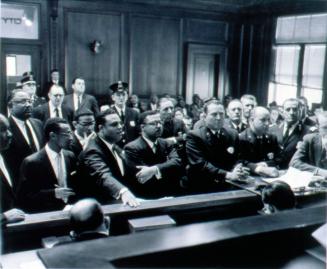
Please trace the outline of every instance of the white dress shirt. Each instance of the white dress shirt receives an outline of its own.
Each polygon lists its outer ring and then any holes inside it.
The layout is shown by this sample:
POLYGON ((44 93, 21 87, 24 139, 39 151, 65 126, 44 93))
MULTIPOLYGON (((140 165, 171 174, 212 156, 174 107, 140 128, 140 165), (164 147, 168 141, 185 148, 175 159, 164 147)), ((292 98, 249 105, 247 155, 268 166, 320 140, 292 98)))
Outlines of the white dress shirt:
POLYGON ((122 108, 119 107, 115 105, 115 107, 120 117, 122 117, 122 115, 123 113, 125 117, 125 106, 122 108))
POLYGON ((84 149, 85 149, 90 139, 95 136, 95 132, 92 132, 89 136, 85 137, 80 136, 77 132, 77 130, 75 130, 74 133, 79 142, 83 148, 84 149))
MULTIPOLYGON (((288 136, 292 134, 296 127, 297 127, 298 123, 293 124, 289 129, 288 132, 288 136)), ((285 122, 283 132, 283 136, 284 136, 286 135, 287 125, 285 122)))
POLYGON ((59 113, 59 117, 62 118, 63 118, 63 116, 61 106, 59 107, 55 107, 50 100, 49 102, 50 118, 58 117, 56 115, 55 109, 57 108, 59 113))
POLYGON ((61 187, 67 187, 67 183, 66 179, 67 175, 66 167, 62 150, 58 153, 54 151, 46 144, 45 149, 46 152, 49 159, 54 172, 58 181, 58 185, 61 187), (60 173, 58 165, 58 155, 60 155, 61 159, 61 167, 62 171, 61 172, 63 176, 60 179, 60 173))
POLYGON ((27 121, 26 119, 26 123, 28 126, 25 125, 25 122, 13 116, 12 117, 16 124, 19 128, 25 139, 28 144, 30 145, 30 142, 27 133, 26 128, 29 128, 31 131, 32 136, 37 150, 40 150, 40 145, 38 141, 37 137, 31 124, 28 119, 27 121))
POLYGON ((12 187, 12 180, 6 167, 2 156, 0 153, 0 168, 4 176, 8 182, 11 187, 12 187))
MULTIPOLYGON (((154 143, 150 140, 146 138, 146 137, 142 135, 142 137, 146 142, 149 146, 155 155, 157 149, 156 148, 155 143, 154 143)), ((156 166, 155 165, 156 169, 156 173, 155 175, 157 179, 161 179, 162 177, 162 175, 159 168, 156 166)))
POLYGON ((73 93, 73 99, 74 107, 74 111, 76 111, 79 107, 79 99, 81 104, 82 102, 82 96, 84 95, 78 95, 75 93, 73 93))

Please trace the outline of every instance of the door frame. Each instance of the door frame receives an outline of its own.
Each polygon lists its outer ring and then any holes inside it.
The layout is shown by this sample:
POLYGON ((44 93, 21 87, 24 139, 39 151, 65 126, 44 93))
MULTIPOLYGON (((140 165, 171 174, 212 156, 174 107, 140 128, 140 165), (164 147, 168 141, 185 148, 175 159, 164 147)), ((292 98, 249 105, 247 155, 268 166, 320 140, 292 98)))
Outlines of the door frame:
POLYGON ((226 94, 226 88, 225 90, 227 78, 226 66, 227 60, 227 47, 221 44, 192 43, 189 43, 187 47, 187 62, 186 79, 185 96, 187 101, 192 100, 193 91, 194 75, 195 55, 200 53, 202 54, 217 55, 219 64, 218 68, 218 72, 216 80, 218 82, 215 89, 213 94, 222 100, 224 95, 226 94))
MULTIPOLYGON (((40 45, 8 44, 2 44, 1 53, 1 89, 0 93, 1 113, 7 114, 7 101, 9 93, 8 94, 7 83, 6 60, 6 54, 16 54, 31 55, 31 70, 25 70, 28 71, 33 71, 38 86, 42 87, 41 80, 41 49, 40 45)), ((21 75, 23 74, 18 74, 21 75)))

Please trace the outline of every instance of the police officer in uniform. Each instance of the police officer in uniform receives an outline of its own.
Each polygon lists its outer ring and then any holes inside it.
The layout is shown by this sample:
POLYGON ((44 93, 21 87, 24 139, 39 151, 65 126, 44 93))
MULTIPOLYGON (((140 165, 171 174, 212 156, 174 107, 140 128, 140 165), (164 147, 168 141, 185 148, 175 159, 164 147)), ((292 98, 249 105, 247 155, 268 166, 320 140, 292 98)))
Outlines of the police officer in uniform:
POLYGON ((116 112, 120 118, 123 124, 123 137, 119 144, 123 146, 127 143, 136 139, 140 135, 139 122, 139 113, 132 108, 126 106, 126 102, 128 98, 128 83, 119 81, 109 86, 112 91, 112 99, 114 103, 112 107, 116 112))
POLYGON ((36 107, 45 103, 46 103, 46 99, 43 97, 38 97, 36 91, 37 91, 37 87, 34 74, 33 72, 24 72, 22 76, 21 83, 23 91, 27 92, 29 94, 32 101, 32 106, 35 107, 36 107))
POLYGON ((270 113, 266 108, 262 107, 256 107, 250 112, 249 123, 249 127, 245 130, 239 135, 240 147, 240 159, 243 163, 245 165, 250 168, 250 172, 264 176, 275 177, 279 175, 278 171, 276 168, 278 165, 277 159, 280 154, 280 148, 276 136, 268 133, 270 121, 270 113))

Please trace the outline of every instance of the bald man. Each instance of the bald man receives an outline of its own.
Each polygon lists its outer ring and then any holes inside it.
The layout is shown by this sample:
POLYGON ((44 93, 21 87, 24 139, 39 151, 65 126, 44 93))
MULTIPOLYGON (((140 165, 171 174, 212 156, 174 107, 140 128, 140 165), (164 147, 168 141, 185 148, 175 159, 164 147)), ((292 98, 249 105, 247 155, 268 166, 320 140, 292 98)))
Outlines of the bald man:
POLYGON ((247 124, 243 122, 242 123, 243 106, 240 100, 236 99, 235 99, 231 101, 230 101, 227 107, 227 111, 228 119, 225 120, 225 126, 229 128, 231 128, 235 130, 239 133, 243 132, 247 127, 247 124))
POLYGON ((248 168, 249 166, 251 172, 257 174, 264 176, 274 177, 278 176, 278 171, 276 168, 278 164, 277 160, 280 153, 280 148, 276 136, 268 133, 270 121, 270 113, 266 108, 262 107, 256 107, 250 112, 249 121, 249 127, 239 135, 240 143, 240 159, 248 168))
POLYGON ((94 199, 89 198, 78 201, 72 208, 70 212, 70 222, 72 229, 71 233, 73 240, 78 241, 87 240, 105 237, 109 236, 109 218, 105 218, 100 204, 94 199))

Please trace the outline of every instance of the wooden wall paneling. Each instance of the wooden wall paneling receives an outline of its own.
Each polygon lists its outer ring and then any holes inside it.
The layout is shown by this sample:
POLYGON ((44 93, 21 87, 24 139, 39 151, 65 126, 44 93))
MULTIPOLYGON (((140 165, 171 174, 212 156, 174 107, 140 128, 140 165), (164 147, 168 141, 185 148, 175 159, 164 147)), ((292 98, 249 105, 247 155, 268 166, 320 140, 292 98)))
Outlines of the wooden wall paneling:
POLYGON ((120 79, 121 35, 121 14, 98 14, 70 11, 66 11, 66 39, 66 50, 65 54, 66 60, 65 64, 66 76, 66 87, 68 81, 70 85, 73 78, 77 76, 81 76, 85 79, 87 92, 96 95, 102 95, 107 89, 109 84, 120 79), (99 54, 95 54, 90 50, 89 45, 94 40, 102 41, 102 49, 99 54))
POLYGON ((132 15, 130 22, 130 87, 133 92, 143 97, 147 97, 153 92, 161 95, 165 93, 175 95, 180 93, 179 86, 179 79, 181 78, 179 66, 180 50, 180 19, 165 17, 154 17, 150 16, 132 15))
POLYGON ((217 21, 201 19, 191 19, 186 19, 185 36, 186 41, 190 42, 219 43, 219 42, 226 43, 228 38, 228 23, 223 21, 217 21))

